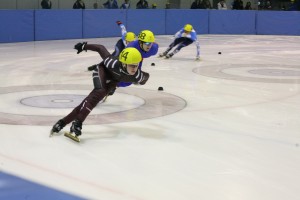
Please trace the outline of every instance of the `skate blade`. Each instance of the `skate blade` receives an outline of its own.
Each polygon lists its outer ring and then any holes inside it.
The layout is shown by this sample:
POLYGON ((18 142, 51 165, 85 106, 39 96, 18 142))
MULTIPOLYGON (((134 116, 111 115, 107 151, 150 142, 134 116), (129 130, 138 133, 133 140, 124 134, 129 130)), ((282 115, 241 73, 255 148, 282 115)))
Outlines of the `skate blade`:
POLYGON ((106 95, 100 103, 105 103, 109 95, 106 95))
POLYGON ((49 137, 51 137, 55 134, 54 133, 51 129, 49 137))
POLYGON ((102 103, 106 102, 107 99, 109 95, 106 95, 102 102, 102 103))
POLYGON ((69 132, 65 132, 64 135, 65 136, 73 140, 74 141, 79 143, 80 141, 80 140, 77 136, 71 135, 73 134, 69 132))

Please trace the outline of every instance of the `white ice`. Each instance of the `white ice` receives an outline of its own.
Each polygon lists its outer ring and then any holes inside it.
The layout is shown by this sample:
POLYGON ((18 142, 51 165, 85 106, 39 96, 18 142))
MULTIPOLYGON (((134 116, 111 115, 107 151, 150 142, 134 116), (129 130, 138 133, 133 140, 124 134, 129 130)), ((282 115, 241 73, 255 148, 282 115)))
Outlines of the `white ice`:
MULTIPOLYGON (((60 190, 89 199, 112 200, 300 200, 300 37, 285 36, 215 35, 199 35, 201 50, 201 61, 195 61, 196 48, 194 44, 184 48, 171 59, 163 59, 155 56, 144 60, 143 69, 151 74, 150 79, 145 86, 132 86, 120 89, 104 103, 97 106, 83 126, 82 142, 78 144, 60 134, 49 138, 49 131, 56 121, 71 111, 73 107, 61 108, 42 107, 39 100, 46 101, 49 95, 76 95, 80 97, 77 103, 92 90, 91 73, 86 71, 86 67, 101 61, 99 54, 92 52, 82 52, 78 56, 73 48, 74 44, 85 40, 67 40, 0 44, 0 170, 60 190), (105 114, 110 122, 98 118, 105 114), (153 102, 147 109, 142 109, 149 101, 153 102), (157 90, 161 86, 165 91, 157 90)), ((103 44, 112 52, 118 38, 95 38, 86 40, 91 43, 103 44)), ((159 52, 164 51, 172 40, 172 36, 157 36, 157 42, 160 46, 159 52)), ((58 98, 55 103, 66 103, 67 100, 58 98)), ((68 131, 69 125, 63 130, 68 131)))

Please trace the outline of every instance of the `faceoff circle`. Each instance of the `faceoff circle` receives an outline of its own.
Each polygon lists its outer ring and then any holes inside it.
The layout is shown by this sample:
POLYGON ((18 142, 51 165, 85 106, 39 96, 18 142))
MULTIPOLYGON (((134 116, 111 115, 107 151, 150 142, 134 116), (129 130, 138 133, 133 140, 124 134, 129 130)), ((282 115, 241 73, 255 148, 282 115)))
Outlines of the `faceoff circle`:
MULTIPOLYGON (((76 90, 87 90, 88 93, 91 89, 91 86, 83 85, 37 85, 35 86, 16 86, 0 88, 0 97, 9 93, 17 94, 22 92, 39 91, 58 91, 63 89, 73 91, 74 94, 51 94, 35 96, 31 96, 20 99, 19 102, 25 107, 30 107, 30 108, 27 114, 10 113, 9 110, 0 112, 0 123, 4 124, 21 125, 42 125, 51 126, 59 119, 65 116, 65 114, 61 115, 45 115, 31 114, 30 111, 32 108, 39 109, 46 109, 49 113, 52 110, 68 108, 68 112, 71 112, 73 107, 76 107, 82 100, 86 96, 76 95, 76 90)), ((186 107, 186 101, 179 97, 171 94, 159 92, 155 90, 148 90, 130 87, 125 88, 118 88, 116 92, 123 95, 127 95, 133 98, 137 99, 138 105, 132 105, 129 109, 121 110, 116 110, 113 112, 109 112, 89 115, 85 122, 86 125, 94 125, 115 123, 141 120, 168 115, 179 111, 186 107)), ((124 100, 124 104, 130 104, 129 101, 124 100)), ((98 104, 99 107, 105 106, 105 104, 98 104)))
POLYGON ((269 65, 263 64, 265 65, 253 64, 223 64, 225 65, 220 65, 202 66, 198 68, 193 69, 194 73, 205 76, 210 77, 225 79, 240 81, 258 82, 275 83, 283 83, 300 84, 300 70, 298 66, 284 65, 269 65))

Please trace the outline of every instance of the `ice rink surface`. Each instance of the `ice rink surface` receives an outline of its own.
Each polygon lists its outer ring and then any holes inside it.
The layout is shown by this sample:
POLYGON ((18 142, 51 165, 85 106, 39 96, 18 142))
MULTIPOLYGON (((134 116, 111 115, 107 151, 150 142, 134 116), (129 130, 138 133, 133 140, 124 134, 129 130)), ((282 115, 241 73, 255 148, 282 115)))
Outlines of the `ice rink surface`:
MULTIPOLYGON (((184 48, 171 59, 163 59, 156 56, 144 60, 143 70, 150 73, 150 78, 146 85, 120 88, 105 103, 99 104, 83 124, 82 142, 78 144, 67 138, 61 133, 49 138, 49 132, 53 124, 72 110, 93 89, 91 73, 86 71, 87 67, 102 60, 96 52, 83 52, 77 55, 73 45, 84 40, 66 40, 0 44, 0 137, 0 199, 53 199, 143 200, 300 200, 300 36, 199 35, 201 50, 201 61, 195 61, 196 48, 194 44, 184 48), (163 87, 164 91, 158 91, 158 87, 163 87)), ((119 38, 97 38, 85 40, 91 44, 103 44, 112 52, 115 44, 119 38)), ((172 36, 157 36, 156 40, 160 47, 159 52, 163 52, 172 40, 172 36)), ((70 130, 68 125, 63 131, 70 130)))

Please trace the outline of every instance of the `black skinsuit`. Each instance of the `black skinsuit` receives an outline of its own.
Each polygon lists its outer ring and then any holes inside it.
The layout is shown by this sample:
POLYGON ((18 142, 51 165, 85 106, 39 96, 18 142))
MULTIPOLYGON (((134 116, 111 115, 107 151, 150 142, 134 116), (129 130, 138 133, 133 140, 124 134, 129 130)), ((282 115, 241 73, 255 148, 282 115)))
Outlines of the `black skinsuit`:
POLYGON ((83 50, 90 50, 95 51, 99 53, 103 60, 98 66, 98 71, 94 71, 93 76, 94 88, 91 92, 81 103, 81 104, 74 108, 72 112, 62 119, 67 124, 75 120, 80 120, 78 121, 83 122, 96 105, 108 94, 108 92, 115 88, 118 82, 128 82, 137 83, 142 85, 146 83, 149 78, 149 74, 138 69, 134 75, 129 75, 121 62, 116 58, 111 55, 103 45, 90 44, 86 44, 83 50))

